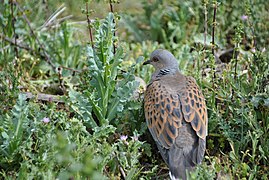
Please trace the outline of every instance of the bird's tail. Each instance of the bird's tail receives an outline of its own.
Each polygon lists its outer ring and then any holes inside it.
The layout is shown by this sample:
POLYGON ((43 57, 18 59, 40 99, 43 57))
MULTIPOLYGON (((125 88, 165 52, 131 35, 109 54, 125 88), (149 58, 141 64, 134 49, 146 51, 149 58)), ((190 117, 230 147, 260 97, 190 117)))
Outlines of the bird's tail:
POLYGON ((192 159, 190 155, 192 154, 192 152, 191 148, 180 148, 173 146, 169 153, 169 163, 168 161, 169 167, 169 173, 171 180, 178 180, 180 179, 185 180, 187 179, 186 170, 191 170, 194 168, 195 164, 192 159))

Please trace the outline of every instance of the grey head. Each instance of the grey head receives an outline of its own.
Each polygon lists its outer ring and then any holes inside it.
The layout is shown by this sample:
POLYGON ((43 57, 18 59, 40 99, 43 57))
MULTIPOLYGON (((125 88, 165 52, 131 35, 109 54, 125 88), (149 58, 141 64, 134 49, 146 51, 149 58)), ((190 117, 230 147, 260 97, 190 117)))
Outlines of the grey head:
POLYGON ((158 49, 152 52, 149 60, 144 62, 143 65, 150 64, 155 68, 155 72, 167 71, 174 72, 178 70, 178 64, 177 60, 172 53, 166 50, 162 49, 158 49))

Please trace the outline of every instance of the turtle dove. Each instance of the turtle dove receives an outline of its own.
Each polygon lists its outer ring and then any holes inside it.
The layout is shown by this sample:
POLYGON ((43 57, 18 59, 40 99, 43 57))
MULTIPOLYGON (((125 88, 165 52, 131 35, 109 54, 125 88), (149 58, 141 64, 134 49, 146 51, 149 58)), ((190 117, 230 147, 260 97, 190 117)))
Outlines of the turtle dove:
POLYGON ((179 70, 177 61, 173 54, 166 50, 158 49, 151 53, 150 60, 144 62, 143 65, 150 64, 155 68, 155 72, 152 75, 151 80, 148 85, 145 93, 144 106, 146 122, 150 132, 153 138, 156 142, 158 148, 164 160, 169 167, 169 174, 171 179, 186 179, 186 170, 190 171, 198 164, 200 164, 204 156, 206 146, 207 126, 208 123, 207 110, 204 98, 201 91, 192 77, 184 76, 179 70))

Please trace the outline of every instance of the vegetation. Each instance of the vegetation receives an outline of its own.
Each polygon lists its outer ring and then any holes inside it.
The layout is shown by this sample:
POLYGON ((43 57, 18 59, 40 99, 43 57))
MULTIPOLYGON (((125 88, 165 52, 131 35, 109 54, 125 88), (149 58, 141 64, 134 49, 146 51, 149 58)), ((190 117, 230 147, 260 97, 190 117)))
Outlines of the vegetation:
POLYGON ((143 111, 143 93, 145 86, 143 80, 148 83, 153 67, 142 67, 143 60, 148 58, 151 52, 158 48, 167 48, 178 58, 181 70, 184 74, 193 76, 201 87, 206 98, 209 117, 209 134, 207 140, 207 149, 204 162, 190 174, 189 179, 269 179, 269 68, 268 37, 269 29, 268 12, 269 6, 266 0, 250 1, 229 0, 221 2, 213 0, 195 1, 164 1, 158 0, 150 2, 145 0, 130 5, 130 1, 75 1, 69 0, 62 4, 51 0, 43 1, 14 1, 2 0, 0 8, 0 156, 0 179, 150 179, 156 177, 160 179, 168 177, 168 170, 159 154, 146 126, 143 111))

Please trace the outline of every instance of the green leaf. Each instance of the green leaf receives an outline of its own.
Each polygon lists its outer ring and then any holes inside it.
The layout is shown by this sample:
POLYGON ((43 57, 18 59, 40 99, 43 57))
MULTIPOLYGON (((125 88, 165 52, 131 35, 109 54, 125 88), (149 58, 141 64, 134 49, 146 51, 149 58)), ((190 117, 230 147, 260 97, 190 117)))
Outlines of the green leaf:
POLYGON ((72 103, 72 105, 71 106, 74 111, 83 118, 83 121, 87 123, 91 128, 95 128, 97 125, 95 121, 92 116, 92 107, 88 99, 82 94, 73 90, 70 90, 69 93, 70 100, 72 103))

